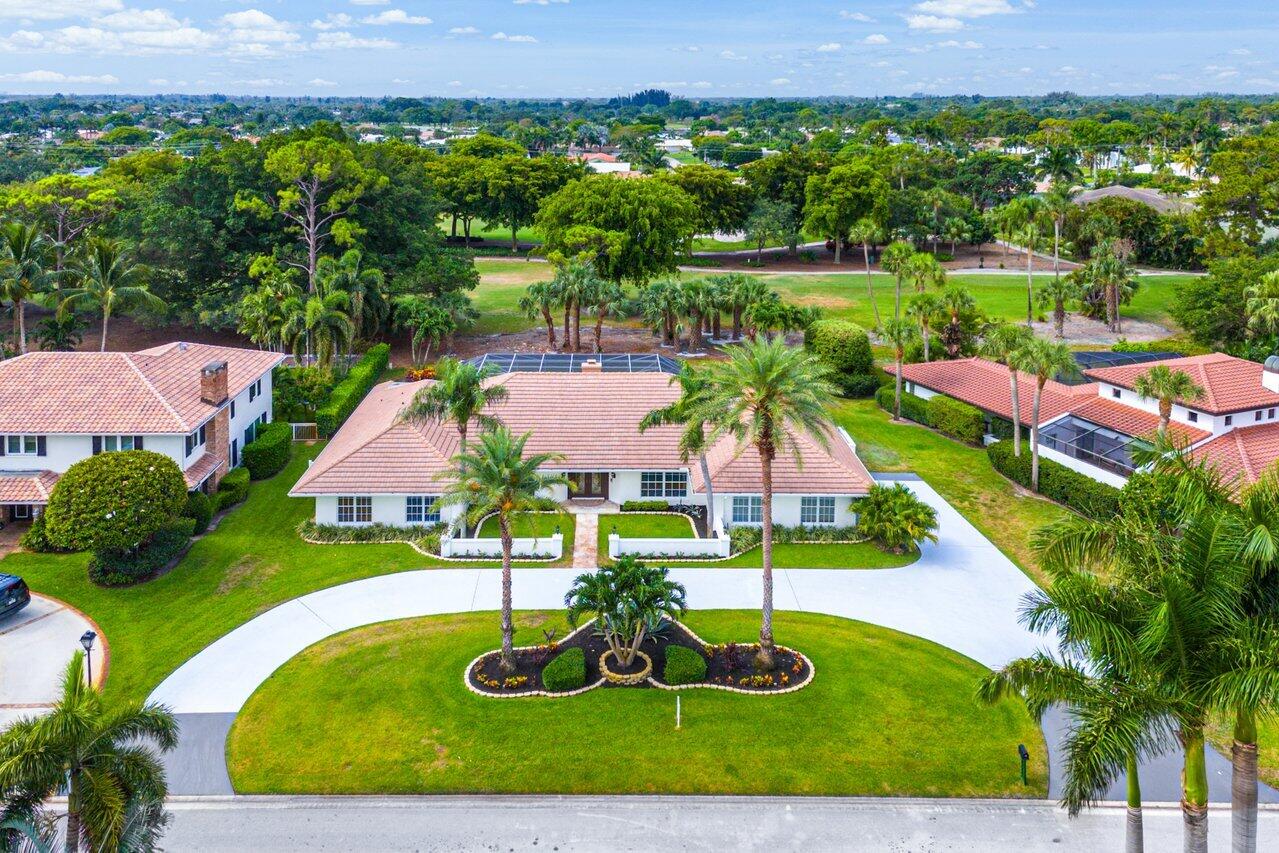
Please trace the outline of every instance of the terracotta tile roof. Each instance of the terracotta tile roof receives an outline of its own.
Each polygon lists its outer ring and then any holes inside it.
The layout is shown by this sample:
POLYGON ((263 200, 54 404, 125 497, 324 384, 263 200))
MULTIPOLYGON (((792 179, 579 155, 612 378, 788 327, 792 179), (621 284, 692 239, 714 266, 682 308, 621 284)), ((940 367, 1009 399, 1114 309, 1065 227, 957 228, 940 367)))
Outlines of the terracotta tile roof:
POLYGON ((1085 374, 1097 381, 1132 389, 1137 378, 1156 365, 1165 365, 1172 369, 1187 373, 1206 392, 1203 398, 1188 404, 1179 400, 1180 404, 1213 414, 1223 414, 1245 410, 1279 405, 1279 394, 1265 388, 1262 383, 1263 365, 1221 353, 1213 353, 1205 355, 1170 359, 1140 364, 1089 370, 1085 374))
POLYGON ((228 393, 232 398, 281 362, 283 355, 255 350, 199 344, 174 343, 135 353, 34 352, 0 362, 0 434, 20 432, 48 434, 118 433, 123 434, 170 434, 191 432, 217 410, 200 399, 200 369, 210 361, 228 361, 228 393))
POLYGON ((1194 449, 1191 454, 1192 459, 1206 460, 1215 466, 1225 481, 1236 481, 1240 486, 1256 481, 1262 473, 1279 459, 1279 421, 1262 425, 1236 428, 1194 449))
MULTIPOLYGON (((1097 396, 1075 405, 1069 410, 1070 414, 1133 437, 1149 436, 1157 432, 1159 420, 1158 415, 1106 398, 1097 396)), ((1210 432, 1173 421, 1169 421, 1169 436, 1180 446, 1188 446, 1211 437, 1210 432)))
POLYGON ((6 472, 0 475, 0 504, 46 504, 53 489, 60 477, 57 473, 46 470, 27 472, 6 472))
POLYGON ((188 489, 193 489, 199 486, 222 465, 222 461, 210 453, 204 452, 195 461, 182 472, 188 489))
MULTIPOLYGON (((698 468, 679 459, 679 427, 659 427, 640 433, 637 426, 644 415, 677 399, 679 391, 669 375, 658 373, 508 373, 488 381, 507 387, 508 400, 488 410, 515 433, 531 432, 525 451, 532 453, 559 453, 564 457, 545 467, 561 471, 638 470, 698 468)), ((458 452, 458 436, 455 424, 435 421, 419 424, 402 422, 398 415, 418 391, 430 385, 428 380, 416 383, 385 383, 371 392, 294 486, 293 495, 321 495, 363 493, 437 493, 441 487, 438 476, 448 470, 450 458, 458 452)), ((786 472, 783 460, 777 464, 778 491, 815 492, 808 484, 851 477, 851 487, 840 493, 859 493, 867 488, 870 477, 850 449, 834 436, 830 455, 814 447, 806 454, 803 475, 786 472)), ((723 477, 744 477, 755 462, 730 459, 731 453, 721 453, 723 477)), ((721 474, 712 474, 717 489, 721 474)))
MULTIPOLYGON (((1012 416, 1010 376, 1008 368, 999 363, 975 357, 966 359, 909 364, 903 365, 902 374, 904 379, 1011 420, 1012 416)), ((1084 399, 1096 396, 1098 389, 1095 384, 1072 386, 1049 380, 1043 391, 1040 408, 1040 423, 1056 418, 1084 399)), ((1018 372, 1019 407, 1022 423, 1029 424, 1033 418, 1033 395, 1036 379, 1030 374, 1018 372)))
MULTIPOLYGON (((773 465, 772 477, 775 492, 781 494, 810 494, 864 495, 869 492, 874 480, 842 434, 837 429, 828 436, 828 450, 824 449, 808 436, 798 435, 796 442, 800 450, 802 466, 789 454, 776 456, 773 465)), ((732 439, 724 438, 711 448, 707 460, 714 488, 724 493, 759 494, 762 482, 762 467, 755 447, 738 448, 732 439)), ((690 465, 692 473, 691 479, 694 492, 702 494, 706 491, 699 464, 690 465)))

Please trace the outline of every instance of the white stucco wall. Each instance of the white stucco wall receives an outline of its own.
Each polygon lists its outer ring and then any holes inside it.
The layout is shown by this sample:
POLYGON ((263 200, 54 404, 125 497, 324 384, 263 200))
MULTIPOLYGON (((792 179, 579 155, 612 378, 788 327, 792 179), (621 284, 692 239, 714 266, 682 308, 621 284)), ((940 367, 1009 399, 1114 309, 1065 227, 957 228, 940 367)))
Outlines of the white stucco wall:
MULTIPOLYGON (((72 465, 92 455, 92 435, 46 434, 46 456, 18 454, 7 454, 0 457, 0 471, 18 471, 49 470, 62 474, 72 465)), ((184 457, 184 436, 164 435, 143 435, 143 449, 165 454, 171 458, 184 470, 187 466, 184 457)))
MULTIPOLYGON (((396 526, 406 526, 406 494, 397 495, 372 495, 372 522, 396 526)), ((337 515, 337 504, 338 496, 320 496, 315 499, 316 510, 315 521, 319 524, 338 524, 337 515)), ((441 518, 447 522, 453 520, 461 510, 458 506, 442 507, 441 518)), ((363 526, 359 523, 353 523, 348 526, 363 526)))
MULTIPOLYGON (((1222 415, 1213 415, 1174 403, 1171 420, 1219 435, 1239 427, 1250 426, 1279 419, 1279 407, 1265 407, 1222 415), (1191 421, 1192 410, 1197 414, 1197 420, 1191 421), (1256 419, 1259 412, 1262 420, 1256 419)), ((1157 415, 1159 411, 1157 400, 1140 396, 1133 391, 1107 383, 1100 383, 1099 396, 1157 415)))
POLYGON ((1092 465, 1082 460, 1077 459, 1055 450, 1041 445, 1039 449, 1042 459, 1049 459, 1102 483, 1121 488, 1127 483, 1127 479, 1121 476, 1092 465))
MULTIPOLYGON (((801 495, 773 495, 773 523, 789 526, 798 526, 801 522, 801 495)), ((857 515, 854 509, 856 498, 848 496, 835 496, 835 517, 834 526, 850 526, 856 523, 857 515)), ((717 492, 715 498, 717 513, 727 526, 733 526, 731 510, 733 494, 721 494, 717 492)), ((827 494, 820 497, 829 497, 827 494)))
POLYGON ((244 433, 246 429, 265 413, 268 424, 273 418, 272 400, 273 396, 272 380, 273 374, 269 372, 261 377, 262 393, 258 395, 250 403, 248 387, 233 399, 235 416, 230 419, 229 438, 237 443, 237 451, 241 458, 245 446, 244 433))

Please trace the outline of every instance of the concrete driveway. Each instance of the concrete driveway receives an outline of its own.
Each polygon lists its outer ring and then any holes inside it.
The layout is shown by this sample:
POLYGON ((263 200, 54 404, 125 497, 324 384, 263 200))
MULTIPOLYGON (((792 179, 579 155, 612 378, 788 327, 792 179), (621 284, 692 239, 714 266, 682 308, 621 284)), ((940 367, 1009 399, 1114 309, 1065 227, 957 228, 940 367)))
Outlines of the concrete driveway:
MULTIPOLYGON (((74 653, 80 649, 79 639, 86 630, 98 630, 84 615, 57 600, 33 594, 31 603, 21 611, 0 620, 0 729, 19 717, 39 713, 50 706, 60 693, 60 683, 64 669, 74 653)), ((93 664, 95 682, 101 683, 104 645, 101 638, 94 647, 93 664)))

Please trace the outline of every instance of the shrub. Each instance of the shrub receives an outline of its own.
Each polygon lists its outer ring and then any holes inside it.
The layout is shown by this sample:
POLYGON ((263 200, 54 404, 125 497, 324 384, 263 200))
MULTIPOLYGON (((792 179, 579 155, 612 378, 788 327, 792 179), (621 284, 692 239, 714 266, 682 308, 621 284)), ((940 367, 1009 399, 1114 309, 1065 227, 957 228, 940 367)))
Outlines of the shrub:
POLYGON ((384 343, 371 348, 351 368, 344 379, 335 386, 326 404, 316 411, 316 422, 321 435, 331 436, 346 420, 372 388, 388 365, 390 347, 384 343))
POLYGON ((258 480, 272 476, 282 470, 289 462, 292 446, 292 428, 288 422, 274 421, 258 428, 256 438, 243 448, 242 459, 244 466, 249 472, 251 479, 258 480))
POLYGON ((876 541, 882 548, 901 555, 925 540, 936 542, 938 523, 936 510, 920 499, 905 485, 898 483, 891 486, 877 484, 872 486, 867 497, 858 503, 858 529, 861 534, 876 541))
MULTIPOLYGON (((903 390, 901 397, 901 417, 926 425, 930 425, 928 411, 928 401, 923 398, 903 390)), ((880 407, 889 412, 893 413, 895 389, 894 385, 884 385, 875 393, 876 400, 880 407)))
POLYGON ((88 570, 90 579, 101 586, 127 586, 150 578, 163 570, 185 552, 189 545, 194 527, 194 519, 180 517, 156 532, 147 544, 134 550, 122 551, 110 549, 96 550, 90 560, 88 570))
MULTIPOLYGON (((791 526, 775 524, 773 530, 775 544, 782 544, 810 542, 831 543, 856 542, 865 539, 855 526, 832 526, 828 525, 808 526, 801 525, 791 526)), ((735 554, 743 552, 759 545, 762 540, 762 527, 738 525, 729 530, 731 552, 735 554)))
POLYGON ((220 482, 215 500, 218 512, 242 502, 247 498, 250 478, 248 468, 236 468, 227 473, 220 482))
POLYGON ((1203 355, 1212 352, 1212 348, 1180 338, 1167 338, 1158 340, 1142 342, 1131 342, 1122 338, 1111 346, 1111 352, 1172 352, 1187 356, 1203 355))
POLYGON ((182 517, 194 520, 193 535, 203 534, 207 529, 214 512, 213 501, 204 493, 196 490, 188 495, 186 505, 182 512, 182 517))
POLYGON ((846 396, 866 396, 878 386, 869 337, 864 329, 848 321, 836 319, 821 319, 809 324, 804 333, 805 347, 816 355, 835 372, 834 380, 846 396))
POLYGON ((45 529, 48 540, 56 547, 69 550, 124 551, 134 549, 171 521, 185 507, 187 487, 177 464, 167 456, 147 450, 101 453, 75 463, 62 476, 53 490, 45 514, 45 529))
POLYGON ((586 677, 585 653, 581 647, 571 647, 547 664, 542 673, 542 682, 545 689, 550 692, 560 693, 579 689, 584 686, 586 677))
MULTIPOLYGON (((1119 508, 1120 490, 1064 466, 1052 460, 1040 457, 1040 494, 1094 519, 1105 520, 1113 517, 1119 508)), ((988 446, 987 451, 993 467, 1002 474, 1020 485, 1029 488, 1032 462, 1030 448, 1024 448, 1021 457, 1014 456, 1011 441, 1001 441, 988 446)))
POLYGON ((313 422, 316 417, 316 411, 327 402, 335 384, 333 373, 328 368, 300 366, 277 368, 273 374, 272 384, 274 417, 285 422, 313 422))
POLYGON ((942 395, 936 395, 926 400, 928 423, 944 435, 972 445, 979 445, 985 433, 985 418, 983 412, 970 404, 942 395))
POLYGON ((668 512, 672 510, 670 506, 665 500, 628 500, 623 503, 621 509, 624 512, 668 512))
POLYGON ((54 546, 47 536, 45 516, 42 514, 34 518, 29 528, 21 537, 20 544, 26 550, 39 553, 54 553, 66 550, 54 546))
POLYGON ((845 377, 841 378, 840 387, 844 395, 851 398, 864 398, 874 396, 883 384, 884 380, 882 373, 876 373, 845 377))
MULTIPOLYGON (((992 416, 990 424, 990 433, 998 439, 1011 439, 1013 436, 1013 425, 1012 420, 996 416, 992 416)), ((1029 434, 1029 428, 1023 424, 1021 429, 1023 437, 1028 440, 1029 434)))
POLYGON ((298 534, 308 541, 329 544, 393 542, 416 541, 435 535, 438 539, 439 533, 445 529, 446 524, 395 526, 380 523, 358 526, 353 526, 330 524, 318 524, 312 519, 307 519, 298 526, 298 534))
POLYGON ((669 685, 694 684, 706 680, 707 662, 702 654, 691 648, 675 645, 670 645, 666 647, 663 677, 664 682, 669 685))

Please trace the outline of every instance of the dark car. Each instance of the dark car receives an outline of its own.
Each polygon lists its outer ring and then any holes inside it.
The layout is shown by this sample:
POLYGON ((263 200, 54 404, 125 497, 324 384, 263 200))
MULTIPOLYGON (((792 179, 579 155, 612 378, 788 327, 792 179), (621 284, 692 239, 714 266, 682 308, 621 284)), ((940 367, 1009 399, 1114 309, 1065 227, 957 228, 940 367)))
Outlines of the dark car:
POLYGON ((31 597, 27 584, 19 577, 0 573, 0 618, 8 616, 19 611, 29 604, 31 597))

